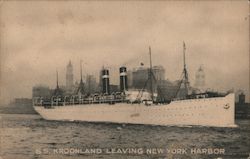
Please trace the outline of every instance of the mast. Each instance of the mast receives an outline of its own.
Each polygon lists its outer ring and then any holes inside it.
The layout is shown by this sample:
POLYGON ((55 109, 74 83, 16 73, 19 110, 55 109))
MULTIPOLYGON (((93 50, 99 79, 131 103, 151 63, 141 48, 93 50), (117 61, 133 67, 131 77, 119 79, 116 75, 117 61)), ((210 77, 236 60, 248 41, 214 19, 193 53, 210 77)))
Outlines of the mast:
POLYGON ((56 69, 56 85, 57 83, 56 89, 60 88, 59 87, 58 80, 58 71, 56 69))
POLYGON ((61 96, 62 94, 62 92, 59 87, 58 76, 58 70, 56 70, 56 87, 53 93, 53 95, 57 96, 61 96))
POLYGON ((91 82, 91 80, 90 82, 91 78, 89 74, 88 76, 87 74, 86 83, 88 82, 88 93, 91 93, 91 84, 90 86, 91 82))
POLYGON ((151 52, 151 48, 149 45, 149 49, 150 63, 150 67, 149 74, 150 84, 150 88, 151 98, 153 102, 153 83, 152 78, 153 74, 152 69, 152 63, 151 52))
POLYGON ((186 66, 186 56, 185 58, 186 46, 184 40, 183 42, 183 57, 184 71, 183 69, 184 77, 184 81, 185 95, 188 95, 189 82, 188 79, 188 74, 186 66))
POLYGON ((84 93, 84 85, 82 77, 82 60, 80 60, 80 77, 81 75, 80 83, 77 90, 77 94, 79 94, 79 92, 82 96, 84 93))
POLYGON ((81 75, 80 83, 83 83, 82 76, 82 60, 80 60, 80 77, 81 75))

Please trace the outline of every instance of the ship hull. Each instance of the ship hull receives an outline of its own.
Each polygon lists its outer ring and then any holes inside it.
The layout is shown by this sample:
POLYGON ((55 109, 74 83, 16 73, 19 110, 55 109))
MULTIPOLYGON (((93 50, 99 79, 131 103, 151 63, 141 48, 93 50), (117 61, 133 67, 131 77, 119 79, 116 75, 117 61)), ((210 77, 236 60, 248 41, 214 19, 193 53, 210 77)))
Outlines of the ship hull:
POLYGON ((34 108, 43 118, 47 120, 70 121, 102 122, 121 123, 139 124, 160 125, 175 125, 179 126, 194 125, 202 126, 225 127, 235 127, 235 119, 234 115, 235 113, 234 94, 230 94, 224 97, 209 98, 199 99, 190 99, 186 100, 172 101, 171 103, 162 105, 146 106, 143 104, 136 104, 118 103, 110 105, 108 104, 100 104, 78 105, 59 106, 55 106, 49 109, 41 106, 34 106, 34 108))

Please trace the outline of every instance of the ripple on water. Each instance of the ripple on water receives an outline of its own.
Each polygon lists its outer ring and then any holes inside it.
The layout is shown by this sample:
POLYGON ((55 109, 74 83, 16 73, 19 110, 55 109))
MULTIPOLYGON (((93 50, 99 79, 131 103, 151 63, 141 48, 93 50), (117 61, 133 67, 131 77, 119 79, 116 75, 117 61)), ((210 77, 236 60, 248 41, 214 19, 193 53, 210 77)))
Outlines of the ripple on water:
MULTIPOLYGON (((250 121, 238 121, 239 127, 234 129, 230 128, 194 127, 156 126, 121 124, 78 122, 66 122, 48 121, 32 116, 16 116, 3 117, 4 122, 1 132, 4 145, 6 146, 1 148, 5 158, 20 158, 16 156, 28 156, 28 158, 54 158, 51 156, 46 155, 38 156, 34 154, 34 149, 48 148, 77 147, 75 148, 92 147, 107 148, 114 147, 140 147, 144 148, 151 147, 158 147, 162 148, 171 147, 183 147, 187 148, 196 147, 224 147, 229 152, 235 153, 250 152, 250 127, 249 129, 250 121)), ((123 157, 126 155, 95 155, 97 156, 89 155, 83 157, 106 158, 123 157)), ((144 155, 142 156, 131 156, 129 157, 144 158, 149 157, 144 155)), ((84 156, 66 156, 70 158, 80 158, 84 156)), ((65 157, 65 156, 60 155, 56 158, 65 157)), ((185 158, 191 158, 188 154, 185 158)), ((195 156, 198 158, 201 156, 195 156)))

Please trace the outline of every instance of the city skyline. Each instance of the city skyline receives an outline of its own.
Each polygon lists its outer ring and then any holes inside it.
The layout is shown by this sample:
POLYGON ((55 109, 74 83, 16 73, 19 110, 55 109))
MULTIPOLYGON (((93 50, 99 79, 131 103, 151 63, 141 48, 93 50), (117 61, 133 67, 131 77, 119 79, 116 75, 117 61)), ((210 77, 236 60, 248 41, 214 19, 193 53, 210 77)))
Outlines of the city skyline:
POLYGON ((207 86, 218 90, 235 89, 243 89, 249 100, 249 47, 248 40, 249 28, 248 7, 247 2, 242 1, 204 2, 150 2, 82 2, 20 2, 14 1, 2 3, 1 8, 0 26, 1 40, 1 103, 14 97, 31 97, 32 87, 37 84, 47 84, 54 89, 56 85, 56 69, 59 73, 60 84, 65 83, 65 67, 70 59, 74 65, 74 79, 79 81, 79 70, 78 64, 81 58, 83 62, 83 74, 92 74, 98 77, 99 71, 103 65, 113 69, 119 78, 118 68, 123 65, 131 67, 139 66, 142 61, 148 67, 148 46, 152 48, 153 65, 162 65, 166 71, 166 78, 173 80, 179 80, 183 68, 182 45, 184 40, 187 48, 187 65, 191 83, 194 84, 195 73, 200 65, 204 65, 207 86))

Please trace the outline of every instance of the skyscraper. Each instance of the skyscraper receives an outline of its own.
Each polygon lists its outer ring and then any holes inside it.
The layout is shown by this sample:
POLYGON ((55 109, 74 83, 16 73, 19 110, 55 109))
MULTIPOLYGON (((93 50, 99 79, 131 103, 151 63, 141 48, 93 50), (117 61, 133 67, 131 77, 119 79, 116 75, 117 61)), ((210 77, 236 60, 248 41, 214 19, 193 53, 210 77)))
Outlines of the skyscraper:
POLYGON ((73 80, 73 67, 71 63, 71 62, 70 60, 66 68, 66 88, 68 91, 72 91, 74 85, 73 80))
POLYGON ((97 88, 97 84, 96 79, 94 75, 87 75, 86 78, 86 92, 90 94, 93 93, 97 92, 98 91, 97 88))
POLYGON ((195 87, 202 91, 204 91, 205 85, 205 74, 204 70, 202 66, 200 66, 195 75, 195 87))
MULTIPOLYGON (((149 75, 149 68, 145 67, 140 67, 134 70, 133 69, 132 76, 132 82, 133 88, 141 89, 146 85, 144 84, 148 81, 149 75)), ((154 66, 152 67, 153 77, 153 83, 159 83, 161 81, 165 80, 165 70, 163 66, 159 65, 160 66, 154 66)))

